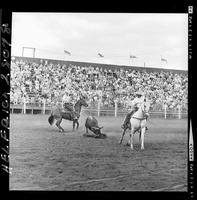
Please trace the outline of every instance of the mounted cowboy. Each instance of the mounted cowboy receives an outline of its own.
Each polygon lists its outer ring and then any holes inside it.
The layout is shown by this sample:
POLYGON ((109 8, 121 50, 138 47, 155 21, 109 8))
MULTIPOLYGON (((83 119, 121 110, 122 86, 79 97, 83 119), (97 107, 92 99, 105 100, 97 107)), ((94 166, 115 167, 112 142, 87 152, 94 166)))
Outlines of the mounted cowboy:
POLYGON ((144 136, 147 129, 146 125, 147 123, 147 119, 149 115, 150 103, 145 97, 144 93, 141 92, 141 91, 136 93, 136 98, 132 101, 131 102, 131 108, 132 106, 131 112, 128 113, 124 121, 124 123, 121 127, 123 128, 123 132, 120 139, 119 144, 121 144, 123 140, 123 138, 125 134, 127 129, 129 128, 131 132, 130 133, 130 142, 129 140, 131 150, 133 150, 134 137, 134 133, 139 132, 139 140, 141 143, 141 148, 143 151, 144 147, 144 136))
POLYGON ((58 105, 53 106, 51 111, 51 115, 49 116, 48 121, 50 125, 53 125, 56 120, 56 126, 58 127, 59 131, 64 132, 64 130, 60 125, 62 119, 68 120, 73 122, 73 132, 75 129, 75 124, 77 124, 76 130, 78 130, 79 124, 78 119, 79 121, 82 106, 87 107, 88 107, 88 105, 85 100, 85 98, 81 97, 76 101, 76 104, 72 99, 68 92, 66 95, 65 93, 64 98, 61 98, 62 102, 63 100, 63 108, 58 105), (74 103, 74 107, 73 105, 74 103))
POLYGON ((71 94, 67 92, 68 93, 65 93, 62 99, 63 103, 64 112, 69 112, 71 114, 71 118, 75 119, 76 117, 77 119, 76 112, 75 113, 73 105, 72 101, 71 94))
MULTIPOLYGON (((130 120, 133 114, 138 110, 140 105, 145 102, 146 102, 146 98, 144 93, 142 91, 138 91, 137 93, 136 91, 136 97, 130 102, 131 110, 126 116, 126 117, 122 125, 121 126, 122 129, 124 129, 128 127, 130 122, 130 120)), ((146 118, 148 118, 148 115, 146 115, 146 118)), ((146 126, 146 130, 148 129, 146 126)))

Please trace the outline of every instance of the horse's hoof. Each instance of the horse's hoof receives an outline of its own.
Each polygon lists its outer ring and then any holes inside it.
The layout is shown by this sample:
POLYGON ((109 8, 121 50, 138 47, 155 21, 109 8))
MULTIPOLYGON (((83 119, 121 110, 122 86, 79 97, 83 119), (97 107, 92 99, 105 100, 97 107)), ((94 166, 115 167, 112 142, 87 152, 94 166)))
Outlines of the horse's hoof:
POLYGON ((108 136, 105 134, 101 134, 99 137, 103 139, 104 139, 108 136))

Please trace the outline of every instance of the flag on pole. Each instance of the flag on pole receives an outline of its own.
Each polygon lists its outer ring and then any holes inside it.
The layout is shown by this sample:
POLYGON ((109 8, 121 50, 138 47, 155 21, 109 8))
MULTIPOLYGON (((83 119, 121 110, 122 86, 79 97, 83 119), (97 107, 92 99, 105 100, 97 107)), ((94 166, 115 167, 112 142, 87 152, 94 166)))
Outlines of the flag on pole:
POLYGON ((103 57, 105 56, 100 53, 97 54, 101 57, 103 57))
POLYGON ((133 58, 138 58, 136 56, 132 55, 130 55, 131 60, 133 58))
POLYGON ((161 57, 161 61, 165 62, 166 63, 167 63, 167 59, 165 59, 161 57))
POLYGON ((70 55, 72 54, 68 51, 64 50, 64 54, 65 53, 69 55, 70 55))

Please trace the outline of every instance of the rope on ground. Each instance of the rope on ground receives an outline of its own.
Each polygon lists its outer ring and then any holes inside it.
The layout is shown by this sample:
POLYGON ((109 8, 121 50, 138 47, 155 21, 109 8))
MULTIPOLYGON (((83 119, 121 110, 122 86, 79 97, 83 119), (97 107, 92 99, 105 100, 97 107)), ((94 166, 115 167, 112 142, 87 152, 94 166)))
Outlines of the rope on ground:
POLYGON ((152 191, 162 191, 166 190, 177 189, 181 187, 185 186, 185 184, 181 184, 177 185, 170 187, 160 188, 152 191))
POLYGON ((120 176, 114 177, 105 178, 99 179, 95 179, 83 181, 80 181, 72 182, 66 185, 82 184, 84 184, 94 182, 107 181, 116 179, 121 178, 126 176, 124 175, 125 176, 121 175, 120 176))

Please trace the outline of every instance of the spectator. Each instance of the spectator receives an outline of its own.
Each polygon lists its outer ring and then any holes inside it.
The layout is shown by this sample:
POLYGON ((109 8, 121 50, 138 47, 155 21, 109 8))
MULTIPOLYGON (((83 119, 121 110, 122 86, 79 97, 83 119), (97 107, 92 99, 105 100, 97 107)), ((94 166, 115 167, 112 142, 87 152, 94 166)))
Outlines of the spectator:
POLYGON ((43 96, 44 95, 48 104, 53 103, 53 98, 60 96, 67 92, 72 93, 72 100, 78 98, 78 92, 85 91, 88 97, 92 103, 101 99, 104 106, 114 106, 114 99, 117 99, 119 105, 126 109, 128 100, 135 97, 133 95, 135 91, 142 90, 146 91, 152 104, 155 109, 162 109, 164 103, 165 101, 169 109, 177 109, 178 104, 185 108, 187 104, 187 99, 188 79, 187 75, 161 71, 159 72, 153 72, 130 70, 132 69, 126 70, 121 69, 115 70, 105 68, 105 69, 97 67, 95 68, 88 64, 87 66, 80 66, 69 64, 70 65, 62 64, 64 65, 47 63, 43 64, 29 63, 16 59, 11 61, 11 93, 10 91, 11 99, 11 103, 18 104, 23 103, 21 98, 25 95, 30 98, 30 93, 34 93, 34 101, 40 103, 41 105, 43 96))

